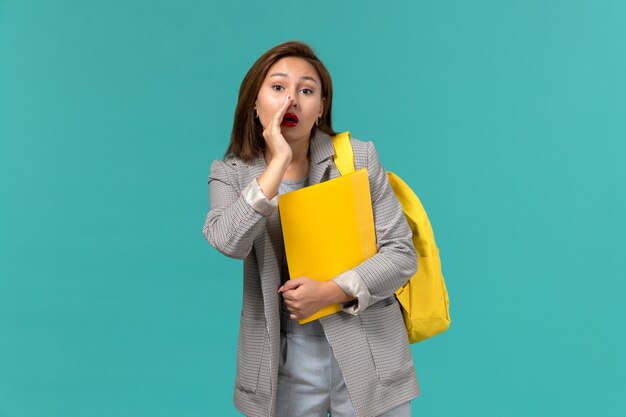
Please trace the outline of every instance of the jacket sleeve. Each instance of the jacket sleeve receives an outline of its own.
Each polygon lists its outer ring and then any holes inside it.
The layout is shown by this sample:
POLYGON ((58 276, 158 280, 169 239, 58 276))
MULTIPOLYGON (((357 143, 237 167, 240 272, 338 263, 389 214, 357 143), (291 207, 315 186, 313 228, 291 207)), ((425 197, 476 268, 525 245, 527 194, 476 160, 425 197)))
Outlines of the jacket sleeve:
POLYGON ((217 160, 212 165, 208 181, 209 187, 209 199, 210 209, 207 215, 203 229, 203 235, 210 244, 223 254, 232 258, 243 259, 250 253, 254 240, 264 229, 267 216, 271 215, 276 209, 276 199, 268 200, 261 194, 256 178, 239 193, 236 179, 236 171, 225 162, 217 160))
POLYGON ((377 246, 377 253, 353 269, 364 282, 369 293, 368 306, 391 296, 417 272, 417 257, 412 240, 412 233, 403 212, 402 207, 389 183, 386 171, 379 161, 376 149, 372 142, 368 142, 368 162, 367 166, 369 178, 377 246))

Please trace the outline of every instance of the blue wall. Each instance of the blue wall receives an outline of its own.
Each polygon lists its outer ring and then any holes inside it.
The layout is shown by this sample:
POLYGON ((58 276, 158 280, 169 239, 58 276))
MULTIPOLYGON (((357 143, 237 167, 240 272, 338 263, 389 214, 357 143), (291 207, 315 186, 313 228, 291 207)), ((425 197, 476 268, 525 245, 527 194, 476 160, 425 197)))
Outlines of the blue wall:
POLYGON ((327 65, 335 83, 334 123, 337 130, 350 130, 356 138, 375 141, 385 167, 401 175, 417 192, 430 215, 440 249, 451 299, 452 329, 412 348, 423 395, 412 403, 414 416, 565 416, 616 415, 625 409, 625 293, 626 157, 626 3, 619 1, 421 1, 377 2, 285 2, 138 1, 0 1, 0 417, 237 416, 232 402, 241 293, 241 263, 224 257, 206 243, 201 232, 208 205, 207 180, 210 164, 226 150, 239 83, 258 55, 285 39, 309 41, 327 65))

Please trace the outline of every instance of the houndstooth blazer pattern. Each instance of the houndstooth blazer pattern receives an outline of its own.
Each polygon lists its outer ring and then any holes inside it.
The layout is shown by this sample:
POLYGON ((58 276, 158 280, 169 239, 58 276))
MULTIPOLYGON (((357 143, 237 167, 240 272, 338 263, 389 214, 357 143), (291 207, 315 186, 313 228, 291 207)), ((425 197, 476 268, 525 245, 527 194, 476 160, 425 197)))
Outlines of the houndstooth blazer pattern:
MULTIPOLYGON (((374 144, 352 138, 356 170, 365 166, 368 170, 378 253, 354 268, 366 285, 371 295, 370 305, 357 316, 342 311, 319 319, 341 370, 357 417, 374 417, 418 396, 419 387, 400 307, 393 293, 416 272, 417 261, 410 230, 398 201, 389 185, 386 173, 378 158, 374 144)), ((280 269, 284 249, 278 210, 267 217, 254 210, 240 192, 267 168, 263 154, 248 163, 236 158, 213 162, 209 179, 210 208, 203 229, 204 236, 211 245, 227 256, 243 260, 243 294, 238 345, 234 403, 237 409, 249 417, 274 417, 279 358, 280 322, 279 316, 280 302, 280 269)), ((311 139, 309 185, 341 176, 333 161, 334 150, 331 137, 318 130, 311 139)))

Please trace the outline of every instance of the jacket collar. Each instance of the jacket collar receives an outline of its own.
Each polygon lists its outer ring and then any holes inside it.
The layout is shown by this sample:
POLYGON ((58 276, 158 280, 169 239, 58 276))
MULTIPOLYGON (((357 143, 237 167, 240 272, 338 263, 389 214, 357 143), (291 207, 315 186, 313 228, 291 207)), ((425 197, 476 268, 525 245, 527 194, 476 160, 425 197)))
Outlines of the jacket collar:
POLYGON ((333 160, 334 150, 332 139, 329 135, 319 130, 316 130, 316 134, 312 139, 309 147, 310 151, 310 157, 311 163, 309 169, 309 185, 313 185, 329 179, 335 176, 330 171, 331 167, 334 166, 333 160))
POLYGON ((310 148, 311 162, 317 164, 321 163, 334 155, 334 149, 331 137, 327 134, 316 128, 316 134, 312 137, 309 148, 310 148))

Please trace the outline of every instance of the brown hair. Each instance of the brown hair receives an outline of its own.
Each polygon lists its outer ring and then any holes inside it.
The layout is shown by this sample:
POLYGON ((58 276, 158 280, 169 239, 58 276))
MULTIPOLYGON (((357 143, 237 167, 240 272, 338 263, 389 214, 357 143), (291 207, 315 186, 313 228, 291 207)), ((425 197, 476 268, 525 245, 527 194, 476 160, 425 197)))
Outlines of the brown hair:
POLYGON ((271 66, 284 57, 298 57, 306 60, 315 68, 321 80, 321 89, 322 97, 325 101, 323 111, 319 125, 314 125, 311 132, 312 137, 316 128, 330 135, 334 135, 331 122, 332 98, 332 82, 329 72, 316 55, 310 46, 305 43, 297 41, 290 41, 278 45, 265 52, 251 67, 244 78, 240 87, 229 146, 223 157, 235 156, 249 162, 265 149, 265 141, 262 134, 263 128, 259 120, 255 118, 254 106, 258 93, 271 66))

